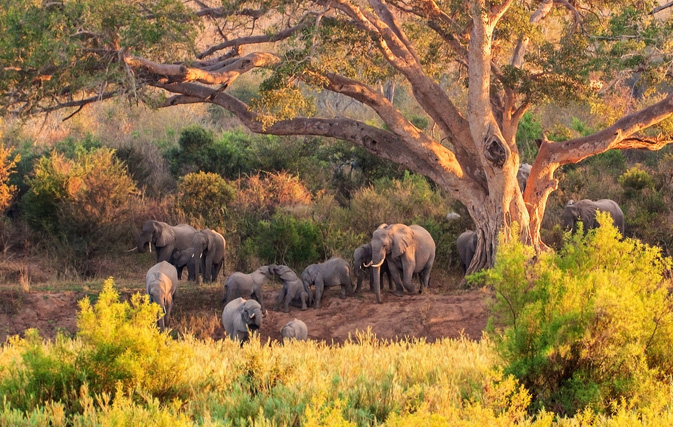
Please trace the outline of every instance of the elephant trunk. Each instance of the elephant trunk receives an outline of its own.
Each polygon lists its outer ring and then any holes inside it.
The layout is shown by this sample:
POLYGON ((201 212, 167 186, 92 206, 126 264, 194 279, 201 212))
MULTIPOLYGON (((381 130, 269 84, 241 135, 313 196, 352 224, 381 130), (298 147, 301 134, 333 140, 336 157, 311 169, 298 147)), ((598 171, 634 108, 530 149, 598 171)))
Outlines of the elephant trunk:
POLYGON ((383 264, 385 260, 385 250, 383 256, 380 262, 376 264, 373 264, 373 259, 368 265, 372 267, 373 283, 373 289, 376 295, 377 303, 382 303, 380 295, 380 290, 381 286, 380 279, 380 269, 383 264))

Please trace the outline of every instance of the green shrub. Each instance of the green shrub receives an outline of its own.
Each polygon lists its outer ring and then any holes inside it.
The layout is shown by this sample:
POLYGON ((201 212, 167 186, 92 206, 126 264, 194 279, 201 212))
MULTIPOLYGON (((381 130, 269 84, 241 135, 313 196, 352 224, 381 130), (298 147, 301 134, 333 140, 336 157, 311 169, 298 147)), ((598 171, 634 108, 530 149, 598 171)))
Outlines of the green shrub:
POLYGON ((292 214, 280 211, 276 213, 269 221, 261 221, 258 225, 258 230, 255 240, 255 244, 257 255, 264 263, 279 263, 296 267, 308 265, 319 261, 325 253, 319 228, 312 220, 297 220, 292 214))
POLYGON ((667 387, 666 378, 673 374, 673 297, 669 293, 664 276, 671 265, 671 260, 661 256, 660 250, 631 239, 622 240, 607 214, 599 214, 600 227, 591 231, 584 237, 579 233, 569 238, 561 252, 535 255, 531 248, 516 241, 500 240, 494 268, 475 276, 486 280, 497 292, 489 328, 506 365, 505 372, 514 374, 537 399, 536 405, 564 414, 572 414, 588 406, 595 411, 610 413, 622 399, 627 406, 657 411, 670 403, 657 391, 667 387))
POLYGON ((229 229, 224 225, 227 217, 228 207, 236 196, 236 189, 217 174, 204 172, 186 174, 179 180, 175 206, 183 212, 192 224, 199 223, 205 228, 229 229))
POLYGON ((22 199, 25 216, 32 229, 48 237, 59 257, 58 265, 59 269, 73 268, 80 274, 88 275, 95 274, 88 262, 95 257, 115 249, 118 243, 132 241, 133 229, 128 222, 134 195, 138 191, 127 173, 125 165, 116 158, 112 150, 103 148, 90 151, 80 150, 72 160, 53 150, 50 155, 42 157, 35 166, 33 177, 27 181, 31 188, 22 199))
POLYGON ((130 302, 120 302, 112 280, 108 278, 94 306, 86 299, 80 301, 80 310, 77 321, 78 331, 75 341, 59 335, 54 343, 44 343, 35 330, 28 331, 24 340, 14 339, 11 343, 20 353, 21 362, 12 371, 0 376, 0 392, 5 398, 5 405, 24 411, 32 411, 47 402, 61 402, 68 414, 83 412, 82 397, 110 397, 116 394, 120 397, 129 390, 135 392, 145 391, 168 401, 185 394, 186 390, 176 386, 176 382, 181 378, 188 366, 187 360, 192 354, 188 346, 172 342, 171 338, 157 329, 156 320, 161 310, 158 305, 149 303, 146 295, 135 294, 130 302))
POLYGON ((4 144, 0 143, 0 213, 4 213, 10 205, 15 195, 18 190, 17 186, 10 183, 10 178, 14 173, 17 164, 20 160, 20 154, 16 154, 10 149, 5 147, 4 144))
POLYGON ((628 170, 618 178, 618 182, 622 186, 629 196, 634 197, 640 190, 647 189, 654 189, 654 181, 648 172, 642 169, 640 165, 637 164, 628 170))
POLYGON ((537 117, 530 112, 525 112, 521 120, 517 129, 516 140, 522 163, 525 162, 532 163, 536 156, 538 149, 535 141, 542 137, 542 127, 540 123, 539 117, 537 117))

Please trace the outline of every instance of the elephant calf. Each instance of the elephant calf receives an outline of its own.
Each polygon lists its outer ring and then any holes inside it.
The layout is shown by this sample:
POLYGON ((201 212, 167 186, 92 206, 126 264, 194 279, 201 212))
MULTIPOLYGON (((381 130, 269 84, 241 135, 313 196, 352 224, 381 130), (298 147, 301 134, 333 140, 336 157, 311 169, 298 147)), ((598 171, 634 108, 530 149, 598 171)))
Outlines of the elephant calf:
POLYGON ((178 279, 181 280, 182 272, 185 267, 187 268, 188 275, 187 279, 191 281, 196 281, 195 270, 195 249, 192 247, 183 250, 175 249, 172 254, 169 262, 176 267, 177 271, 178 279))
POLYGON ((315 297, 314 308, 320 308, 321 297, 326 287, 341 286, 340 298, 345 298, 347 291, 350 296, 354 295, 350 275, 350 268, 349 263, 341 258, 335 257, 322 263, 309 265, 302 273, 302 277, 305 287, 315 286, 315 297))
POLYGON ((165 314, 157 322, 161 330, 164 330, 170 319, 174 296, 177 290, 178 282, 177 271, 175 267, 166 261, 161 261, 149 269, 146 275, 146 290, 150 298, 150 302, 154 302, 161 306, 165 314))
POLYGON ((249 339, 250 331, 261 329, 262 321, 262 313, 260 304, 256 301, 252 300, 246 300, 239 297, 228 303, 224 308, 222 315, 222 323, 226 333, 232 340, 239 340, 241 344, 249 339))
POLYGON ((265 312, 262 291, 263 285, 275 274, 273 270, 275 265, 269 266, 262 266, 255 271, 249 274, 239 272, 235 272, 230 275, 225 282, 225 295, 224 302, 226 304, 239 297, 248 298, 255 300, 260 304, 262 312, 265 312))
POLYGON ((277 265, 272 268, 274 272, 283 282, 283 287, 274 306, 274 310, 278 310, 284 301, 283 312, 289 312, 289 306, 291 302, 294 305, 300 305, 302 310, 306 310, 308 305, 312 304, 313 297, 310 287, 306 286, 304 282, 300 279, 292 269, 284 265, 277 265))
POLYGON ((284 342, 290 339, 303 340, 307 340, 307 328, 306 324, 302 321, 295 318, 282 327, 281 331, 281 335, 284 342))

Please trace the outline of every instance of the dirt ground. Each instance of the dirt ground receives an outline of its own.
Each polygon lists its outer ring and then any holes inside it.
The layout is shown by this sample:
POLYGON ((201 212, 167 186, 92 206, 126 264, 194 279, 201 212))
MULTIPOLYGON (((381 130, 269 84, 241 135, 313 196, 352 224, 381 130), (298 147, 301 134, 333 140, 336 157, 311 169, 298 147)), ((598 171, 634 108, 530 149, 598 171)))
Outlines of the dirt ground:
MULTIPOLYGON (((309 338, 328 342, 341 343, 357 331, 369 328, 381 339, 398 339, 404 337, 425 337, 429 342, 444 337, 456 338, 462 334, 473 339, 479 339, 487 321, 486 301, 491 294, 480 289, 464 291, 442 291, 444 284, 423 294, 398 297, 385 291, 382 296, 383 304, 377 304, 373 293, 365 291, 343 300, 339 298, 337 289, 327 289, 321 309, 310 308, 305 311, 291 306, 289 314, 272 310, 279 288, 279 284, 264 292, 264 297, 267 310, 260 333, 262 341, 280 339, 280 330, 283 325, 294 318, 302 319, 308 326, 309 338)), ((22 334, 28 328, 37 328, 43 337, 52 338, 60 331, 69 334, 74 334, 76 330, 77 301, 87 296, 84 291, 39 291, 9 290, 0 288, 0 342, 4 342, 9 335, 22 334)), ((201 338, 223 339, 224 331, 220 323, 223 291, 221 284, 198 286, 192 283, 181 282, 180 292, 175 301, 173 328, 182 333, 189 332, 201 338)), ((122 298, 128 298, 132 293, 143 290, 125 288, 120 291, 122 298)))
MULTIPOLYGON (((357 331, 371 330, 380 339, 392 340, 407 337, 425 338, 430 341, 445 337, 455 338, 462 335, 479 340, 488 318, 487 303, 492 293, 482 289, 460 290, 455 289, 462 278, 433 273, 430 290, 421 294, 398 297, 387 291, 382 291, 383 304, 377 304, 373 293, 368 291, 368 282, 363 283, 364 291, 342 300, 336 288, 327 288, 320 309, 309 308, 305 311, 291 305, 289 313, 274 311, 273 306, 281 287, 279 282, 270 282, 265 286, 264 299, 266 312, 260 333, 262 341, 280 339, 280 328, 294 318, 303 320, 308 326, 309 338, 330 343, 342 343, 357 331)), ((54 338, 58 332, 73 335, 76 331, 78 301, 87 296, 95 298, 101 287, 103 279, 87 283, 55 279, 56 273, 39 265, 33 260, 7 260, 0 264, 0 344, 10 335, 22 335, 27 328, 36 328, 44 338, 54 338)), ((175 301, 171 325, 175 335, 190 333, 200 338, 221 339, 225 336, 221 321, 224 278, 219 278, 218 283, 200 285, 182 280, 175 301)), ((115 277, 115 282, 122 299, 128 299, 135 292, 144 293, 144 267, 135 263, 132 267, 122 268, 115 277)))

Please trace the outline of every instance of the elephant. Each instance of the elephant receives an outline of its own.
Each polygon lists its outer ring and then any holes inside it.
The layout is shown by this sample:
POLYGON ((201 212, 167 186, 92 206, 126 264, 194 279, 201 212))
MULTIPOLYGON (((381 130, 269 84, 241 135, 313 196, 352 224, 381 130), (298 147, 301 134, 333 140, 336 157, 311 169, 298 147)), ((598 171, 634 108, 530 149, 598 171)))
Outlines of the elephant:
MULTIPOLYGON (((355 292, 358 292, 362 290, 362 281, 365 276, 365 272, 369 272, 370 290, 373 291, 373 269, 364 266, 372 261, 372 256, 371 243, 367 243, 360 246, 354 251, 353 261, 353 267, 356 280, 355 292)), ((381 265, 380 272, 380 282, 384 281, 382 276, 387 275, 389 288, 392 291, 393 287, 391 275, 386 262, 381 265)))
POLYGON ((274 306, 274 310, 278 310, 284 301, 283 312, 289 312, 289 304, 300 306, 302 310, 306 310, 308 305, 312 305, 313 301, 313 296, 311 288, 306 285, 297 275, 292 269, 284 265, 275 265, 272 269, 277 276, 284 282, 276 302, 274 306))
POLYGON ((224 287, 225 289, 225 296, 224 300, 225 304, 238 297, 243 297, 247 299, 252 299, 256 301, 260 304, 262 312, 265 313, 262 291, 263 285, 275 274, 273 269, 276 265, 270 265, 261 267, 249 274, 238 272, 234 272, 226 279, 224 287))
POLYGON ((137 240, 137 251, 144 254, 149 248, 150 253, 152 249, 152 244, 154 244, 157 254, 157 263, 163 261, 170 261, 172 253, 175 249, 182 250, 187 249, 193 246, 193 238, 197 231, 192 227, 186 224, 179 224, 174 227, 164 222, 149 220, 145 222, 140 235, 137 240))
POLYGON ((307 327, 304 321, 295 318, 282 327, 281 331, 281 335, 284 342, 290 339, 294 339, 302 341, 307 339, 307 327))
POLYGON ((196 260, 194 255, 195 251, 193 247, 191 247, 183 250, 175 249, 172 254, 169 262, 176 267, 177 271, 178 278, 180 281, 183 269, 183 268, 187 268, 188 275, 187 279, 191 281, 196 281, 195 270, 195 264, 196 260))
POLYGON ((199 285, 203 280, 207 282, 214 282, 221 269, 224 275, 225 252, 226 242, 223 236, 214 230, 206 229, 194 234, 192 244, 194 251, 194 257, 199 259, 195 263, 195 277, 199 285))
POLYGON ((239 340, 241 344, 249 339, 250 331, 259 330, 262 324, 262 313, 260 304, 256 301, 252 300, 246 300, 240 297, 231 301, 224 307, 222 315, 222 323, 226 333, 232 340, 239 340))
POLYGON ((420 273, 420 292, 429 285, 430 273, 434 262, 436 246, 434 241, 429 232, 419 225, 407 225, 398 223, 390 225, 382 224, 373 233, 371 242, 372 250, 372 261, 364 267, 373 267, 374 290, 377 302, 381 304, 380 291, 380 277, 378 273, 385 260, 386 261, 396 287, 395 295, 402 296, 404 289, 411 293, 417 292, 411 281, 414 273, 420 273))
POLYGON ((457 239, 457 247, 458 253, 460 260, 461 265, 466 272, 470 264, 475 252, 477 244, 477 233, 471 230, 467 230, 459 235, 457 239))
POLYGON ((149 269, 146 275, 146 290, 150 298, 150 302, 154 302, 161 306, 164 313, 157 323, 161 330, 165 329, 169 322, 174 299, 178 285, 177 271, 175 267, 166 261, 161 261, 149 269))
POLYGON ((583 222, 585 232, 600 226, 596 220, 596 212, 600 211, 609 213, 613 220, 615 225, 623 236, 624 232, 624 215, 620 207, 615 201, 608 199, 602 199, 594 201, 587 199, 576 202, 570 200, 564 209, 562 216, 562 227, 567 230, 576 231, 576 224, 579 220, 583 222))
POLYGON ((527 181, 530 175, 532 167, 530 164, 525 163, 520 165, 517 174, 517 180, 522 194, 525 190, 527 181))
POLYGON ((353 296, 353 289, 350 274, 350 266, 348 262, 341 258, 333 257, 323 263, 310 265, 305 268, 302 274, 302 280, 304 283, 305 287, 315 286, 314 305, 316 309, 320 308, 321 298, 326 287, 341 286, 341 290, 340 297, 345 299, 347 291, 349 296, 353 296))

